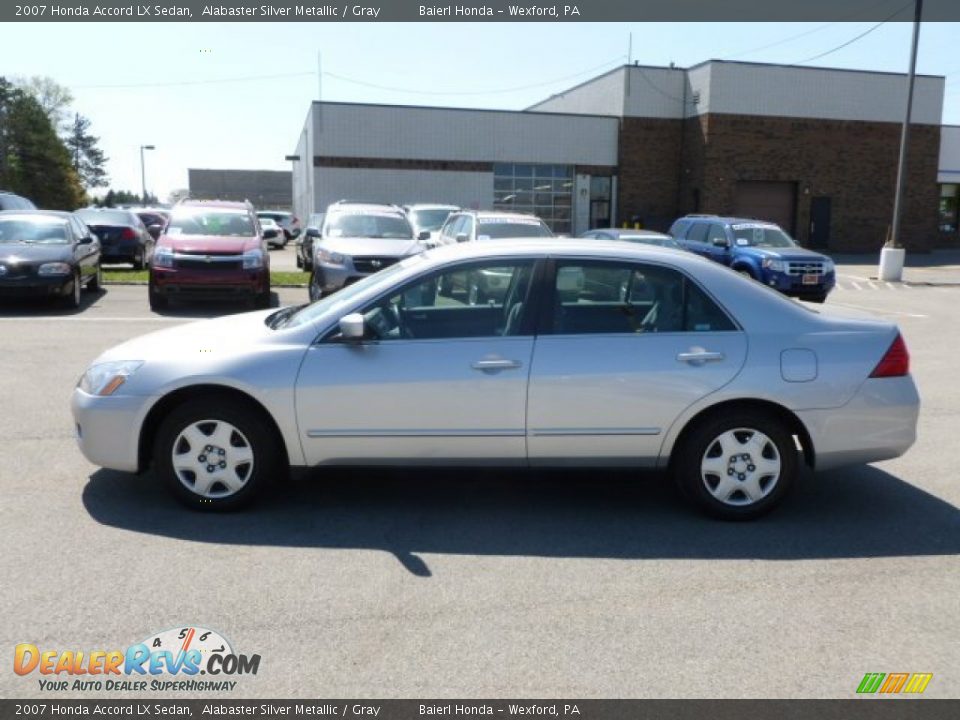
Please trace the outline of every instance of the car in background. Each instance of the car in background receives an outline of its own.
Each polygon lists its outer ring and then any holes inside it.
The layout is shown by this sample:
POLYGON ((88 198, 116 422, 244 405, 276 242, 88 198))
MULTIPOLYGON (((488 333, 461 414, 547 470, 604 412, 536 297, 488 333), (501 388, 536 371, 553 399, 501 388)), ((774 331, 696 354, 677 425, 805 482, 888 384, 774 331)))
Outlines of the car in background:
POLYGON ((159 238, 150 271, 148 293, 151 310, 160 310, 167 307, 171 299, 232 298, 247 299, 260 308, 268 307, 271 300, 268 250, 251 203, 238 202, 185 200, 175 206, 164 232, 159 238))
POLYGON ((438 245, 445 245, 491 239, 537 237, 553 237, 551 230, 541 219, 533 215, 503 211, 460 210, 450 215, 439 232, 438 245))
POLYGON ((284 239, 283 247, 292 239, 296 239, 301 233, 300 221, 292 212, 279 210, 261 210, 256 213, 258 218, 268 218, 273 220, 283 229, 284 239))
POLYGON ((286 244, 286 238, 283 230, 276 221, 267 217, 258 217, 261 229, 262 236, 267 243, 268 247, 284 248, 286 244))
POLYGON ((669 232, 685 249, 729 267, 739 273, 790 296, 817 303, 823 303, 836 284, 835 266, 832 259, 820 253, 800 247, 779 225, 761 220, 711 215, 689 215, 675 221, 669 232))
POLYGON ((385 465, 627 466, 669 471, 686 496, 709 514, 734 521, 755 518, 778 506, 801 476, 803 463, 817 470, 890 459, 905 453, 915 441, 919 402, 904 341, 894 323, 819 313, 692 254, 627 242, 518 240, 436 248, 408 258, 312 305, 236 315, 173 328, 124 343, 97 358, 74 389, 72 407, 80 449, 93 464, 129 473, 148 469, 186 506, 207 511, 237 508, 283 478, 290 466, 385 465), (479 270, 494 270, 511 278, 508 292, 498 301, 480 305, 437 294, 445 279, 479 270))
POLYGON ((683 249, 681 245, 669 235, 650 230, 623 228, 603 228, 586 231, 579 238, 589 239, 616 240, 670 248, 679 250, 683 249))
POLYGON ((451 213, 459 210, 459 206, 440 204, 417 203, 402 206, 414 229, 415 237, 429 247, 439 245, 439 232, 451 213))
POLYGON ((162 232, 164 227, 170 216, 170 212, 166 209, 146 208, 142 208, 133 210, 146 227, 149 234, 156 240, 162 232))
POLYGON ((33 202, 23 197, 7 191, 0 190, 0 211, 9 210, 35 210, 36 208, 33 202))
POLYGON ((81 301, 81 288, 85 286, 94 292, 102 288, 101 249, 98 239, 76 214, 56 211, 10 210, 0 212, 0 297, 14 296, 55 298, 68 308, 79 308, 81 301))
POLYGON ((153 254, 155 241, 138 215, 130 210, 106 208, 85 208, 76 211, 77 216, 99 237, 101 249, 101 258, 103 263, 129 263, 137 271, 142 270, 148 265, 153 254))
POLYGON ((297 267, 309 272, 313 271, 314 263, 314 241, 321 236, 322 227, 326 213, 314 213, 309 216, 306 226, 301 234, 300 241, 297 246, 297 254, 296 261, 297 267))
POLYGON ((403 210, 395 205, 346 201, 340 201, 328 207, 320 238, 314 240, 314 266, 309 287, 309 296, 312 301, 392 265, 406 257, 423 251, 424 247, 415 239, 413 228, 403 210))

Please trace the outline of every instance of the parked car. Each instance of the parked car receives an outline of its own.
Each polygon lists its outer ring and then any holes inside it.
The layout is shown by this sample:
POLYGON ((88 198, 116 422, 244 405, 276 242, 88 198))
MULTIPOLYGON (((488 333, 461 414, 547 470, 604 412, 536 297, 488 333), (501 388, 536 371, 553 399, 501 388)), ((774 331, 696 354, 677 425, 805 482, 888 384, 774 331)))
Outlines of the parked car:
POLYGON ((622 228, 602 228, 587 231, 580 235, 581 238, 590 239, 617 240, 671 248, 679 250, 683 249, 680 244, 669 235, 650 230, 622 228))
POLYGON ((134 211, 146 227, 149 234, 156 240, 162 232, 164 227, 170 216, 170 212, 165 209, 144 208, 146 209, 138 209, 134 211))
POLYGON ((150 262, 155 244, 155 240, 148 231, 142 220, 132 210, 83 208, 75 212, 97 236, 101 244, 102 263, 130 263, 134 270, 142 270, 150 262))
POLYGON ((312 272, 314 265, 314 241, 321 236, 322 227, 326 213, 314 213, 309 216, 306 226, 300 237, 300 241, 297 247, 297 253, 296 262, 297 266, 308 272, 312 272))
POLYGON ((262 236, 267 243, 268 247, 284 248, 286 244, 286 238, 283 230, 276 221, 266 217, 258 218, 260 224, 262 236))
POLYGON ((533 215, 501 211, 461 210, 450 215, 439 232, 438 245, 444 245, 502 238, 539 237, 552 237, 553 233, 541 219, 533 215))
POLYGON ((710 215, 689 215, 674 222, 669 233, 686 249, 727 266, 740 273, 788 295, 822 304, 836 284, 834 263, 828 256, 800 247, 779 225, 758 220, 710 215))
POLYGON ((287 242, 298 237, 301 231, 299 219, 291 212, 278 210, 262 210, 257 212, 257 217, 261 219, 266 218, 274 220, 283 230, 285 240, 283 244, 285 246, 287 242))
POLYGON ((818 470, 897 457, 915 442, 919 402, 904 341, 894 323, 821 314, 692 254, 632 242, 513 240, 434 249, 408 258, 311 305, 230 316, 164 330, 121 345, 96 358, 73 392, 72 409, 81 450, 92 463, 130 473, 150 467, 179 500, 203 511, 233 508, 248 502, 293 466, 467 464, 532 466, 609 465, 669 469, 685 493, 709 514, 741 520, 761 515, 780 503, 796 480, 802 462, 818 470), (478 305, 438 292, 447 277, 465 277, 480 269, 509 274, 511 287, 500 302, 478 305))
POLYGON ((309 294, 311 301, 334 292, 366 276, 377 272, 410 255, 421 252, 424 248, 414 237, 412 226, 401 208, 394 205, 341 201, 328 206, 321 236, 314 241, 314 266, 309 287, 309 294))
POLYGON ((0 190, 0 211, 9 210, 35 210, 36 208, 33 202, 23 197, 7 191, 0 190))
POLYGON ((414 229, 415 237, 429 247, 439 244, 439 232, 451 213, 459 210, 459 206, 439 204, 418 203, 405 205, 403 207, 414 229))
POLYGON ((150 272, 149 287, 149 306, 155 310, 166 308, 170 299, 225 298, 247 298, 257 307, 268 307, 271 299, 270 291, 269 256, 266 242, 260 233, 252 204, 236 202, 186 200, 175 206, 164 232, 159 239, 150 272))
POLYGON ((79 308, 81 301, 81 288, 85 286, 94 292, 102 288, 102 276, 100 262, 100 243, 79 217, 68 212, 27 210, 0 211, 0 296, 26 296, 55 298, 68 308, 79 308))

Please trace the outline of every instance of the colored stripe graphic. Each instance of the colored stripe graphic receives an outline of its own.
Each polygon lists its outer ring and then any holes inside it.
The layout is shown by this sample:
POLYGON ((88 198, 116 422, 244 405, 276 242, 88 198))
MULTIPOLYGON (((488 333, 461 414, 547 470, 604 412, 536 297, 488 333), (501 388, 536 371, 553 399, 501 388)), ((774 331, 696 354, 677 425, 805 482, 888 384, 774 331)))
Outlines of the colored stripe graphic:
POLYGON ((877 691, 885 676, 885 673, 866 673, 856 691, 859 694, 871 694, 877 691))
POLYGON ((885 694, 889 694, 898 693, 905 684, 909 674, 907 673, 890 673, 878 692, 885 694))
POLYGON ((933 673, 914 673, 911 677, 903 691, 905 693, 923 693, 933 676, 933 673))

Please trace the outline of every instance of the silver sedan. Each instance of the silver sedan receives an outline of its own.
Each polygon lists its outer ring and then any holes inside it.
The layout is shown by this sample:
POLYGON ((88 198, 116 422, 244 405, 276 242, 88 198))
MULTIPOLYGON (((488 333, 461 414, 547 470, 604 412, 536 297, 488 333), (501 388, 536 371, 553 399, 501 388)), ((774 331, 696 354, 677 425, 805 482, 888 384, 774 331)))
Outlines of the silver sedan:
POLYGON ((202 321, 141 337, 107 351, 83 375, 71 399, 78 440, 88 460, 105 467, 137 473, 151 466, 181 502, 201 509, 227 509, 246 504, 292 466, 362 465, 623 466, 667 469, 688 497, 708 513, 731 520, 756 517, 776 506, 792 487, 803 462, 816 470, 901 456, 915 441, 919 401, 906 348, 896 325, 878 320, 837 317, 811 309, 695 255, 663 248, 594 240, 513 240, 439 248, 409 258, 313 304, 202 321))

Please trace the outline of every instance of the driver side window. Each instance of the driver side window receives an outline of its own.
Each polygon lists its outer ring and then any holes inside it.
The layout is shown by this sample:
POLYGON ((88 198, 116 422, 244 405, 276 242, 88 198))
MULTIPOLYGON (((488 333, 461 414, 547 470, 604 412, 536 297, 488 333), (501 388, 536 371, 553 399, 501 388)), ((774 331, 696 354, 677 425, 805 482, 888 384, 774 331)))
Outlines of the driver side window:
POLYGON ((452 268, 414 281, 361 311, 372 339, 384 341, 392 340, 441 339, 515 336, 520 334, 534 267, 533 261, 523 261, 506 264, 502 261, 491 261, 452 268))

